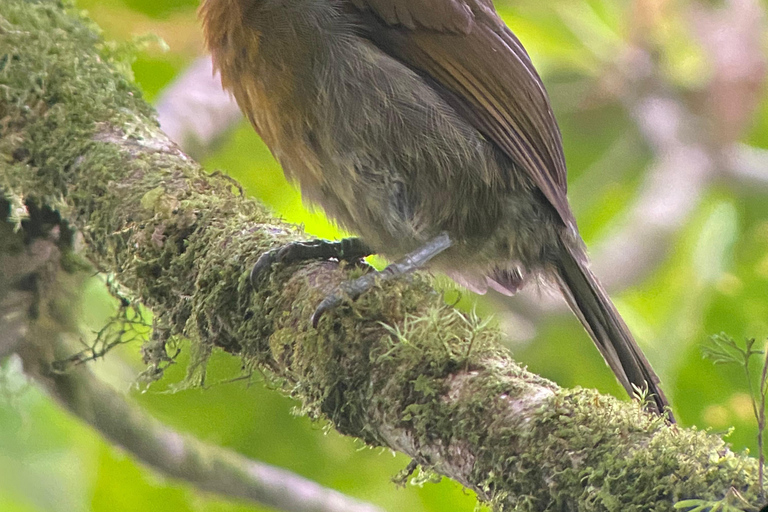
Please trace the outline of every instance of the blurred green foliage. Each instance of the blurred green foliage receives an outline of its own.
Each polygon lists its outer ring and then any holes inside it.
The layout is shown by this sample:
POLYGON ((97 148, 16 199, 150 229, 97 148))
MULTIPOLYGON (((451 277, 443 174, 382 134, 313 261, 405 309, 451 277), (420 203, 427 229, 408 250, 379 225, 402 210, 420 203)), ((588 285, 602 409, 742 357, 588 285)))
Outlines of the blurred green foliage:
MULTIPOLYGON (((662 265, 645 281, 614 296, 618 305, 662 379, 681 423, 724 432, 734 427, 729 439, 736 450, 756 448, 756 430, 741 369, 727 366, 716 367, 701 357, 701 345, 710 335, 723 331, 736 338, 768 338, 768 197, 766 190, 721 182, 706 192, 692 218, 683 226, 662 265)), ((168 393, 184 376, 185 352, 160 383, 143 393, 131 386, 141 366, 137 343, 120 347, 92 368, 120 389, 128 390, 136 402, 175 428, 266 462, 284 467, 338 490, 378 504, 392 511, 472 511, 476 500, 451 481, 398 490, 389 480, 409 463, 405 457, 369 449, 292 413, 293 403, 264 385, 258 375, 249 381, 235 380, 241 374, 238 360, 217 353, 210 364, 209 388, 168 393)), ((630 1, 519 0, 497 4, 506 19, 528 48, 549 89, 561 125, 569 168, 570 198, 588 246, 617 226, 654 158, 625 108, 596 86, 608 62, 631 33, 630 1)), ((134 511, 138 510, 228 512, 258 509, 202 494, 181 483, 165 479, 137 463, 65 413, 20 378, 12 360, 0 370, 0 509, 6 512, 134 511)), ((123 40, 153 32, 169 43, 169 52, 152 45, 133 65, 136 78, 150 101, 203 50, 196 15, 197 0, 78 0, 78 6, 89 11, 109 39, 123 40)), ((340 234, 321 214, 307 210, 259 138, 243 123, 203 164, 225 170, 287 220, 303 224, 309 233, 327 238, 340 234)), ((581 385, 624 396, 622 391, 573 317, 565 314, 539 325, 535 342, 513 346, 516 357, 535 371, 565 386, 581 385)), ((696 89, 706 62, 679 20, 671 20, 655 36, 669 81, 679 87, 696 89)), ((85 329, 98 330, 108 318, 113 304, 100 279, 94 279, 82 303, 85 329)), ((768 103, 763 101, 743 141, 768 148, 768 103)), ((463 292, 462 304, 470 308, 477 299, 463 292)), ((482 301, 476 306, 485 314, 494 310, 490 303, 482 301)))

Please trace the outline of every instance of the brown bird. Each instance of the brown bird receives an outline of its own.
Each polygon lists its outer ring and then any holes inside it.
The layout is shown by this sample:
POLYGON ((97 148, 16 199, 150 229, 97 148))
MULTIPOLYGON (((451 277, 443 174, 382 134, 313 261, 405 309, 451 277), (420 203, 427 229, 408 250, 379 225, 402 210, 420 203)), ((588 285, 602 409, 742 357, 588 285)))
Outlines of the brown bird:
POLYGON ((566 196, 566 170, 561 137, 545 88, 522 44, 496 13, 491 0, 203 0, 201 11, 206 40, 222 81, 284 169, 286 176, 299 184, 304 199, 321 206, 332 219, 361 238, 335 242, 316 241, 289 245, 262 256, 251 274, 256 280, 274 261, 318 257, 354 259, 372 251, 396 261, 380 273, 372 273, 347 284, 320 305, 313 322, 347 295, 356 296, 371 287, 377 278, 388 278, 424 265, 443 271, 467 287, 482 293, 489 287, 510 295, 532 278, 541 277, 556 284, 629 395, 646 388, 657 413, 668 407, 658 379, 617 310, 592 272, 566 196))

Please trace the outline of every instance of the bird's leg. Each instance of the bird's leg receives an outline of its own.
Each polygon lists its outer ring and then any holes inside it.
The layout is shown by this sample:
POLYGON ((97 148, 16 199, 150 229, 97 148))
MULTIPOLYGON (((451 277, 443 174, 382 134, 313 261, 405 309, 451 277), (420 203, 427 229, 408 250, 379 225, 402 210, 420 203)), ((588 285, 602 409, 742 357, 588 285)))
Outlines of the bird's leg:
POLYGON ((382 271, 374 271, 364 275, 357 279, 343 283, 331 294, 322 301, 311 317, 312 326, 316 327, 322 314, 336 307, 347 298, 354 300, 366 291, 372 288, 377 280, 387 280, 413 271, 421 267, 434 257, 451 246, 452 242, 447 233, 441 233, 418 249, 406 255, 401 259, 389 265, 382 271))
POLYGON ((337 241, 330 241, 321 239, 289 243, 266 252, 260 256, 251 271, 250 276, 251 284, 255 287, 261 277, 273 264, 279 262, 288 263, 316 259, 329 259, 334 258, 340 260, 351 261, 358 260, 374 252, 359 238, 350 237, 337 241))

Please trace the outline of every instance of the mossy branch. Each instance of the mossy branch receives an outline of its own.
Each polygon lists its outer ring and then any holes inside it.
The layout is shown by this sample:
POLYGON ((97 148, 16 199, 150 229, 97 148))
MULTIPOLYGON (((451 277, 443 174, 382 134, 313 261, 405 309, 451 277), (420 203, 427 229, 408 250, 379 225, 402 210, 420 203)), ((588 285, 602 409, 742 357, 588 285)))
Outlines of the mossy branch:
MULTIPOLYGON (((14 232, 12 223, 0 222, 0 325, 0 363, 10 340, 22 362, 26 375, 33 378, 67 410, 94 428, 107 440, 131 454, 139 461, 171 477, 183 480, 202 490, 241 500, 245 500, 283 512, 385 512, 381 508, 362 502, 275 466, 252 460, 231 451, 180 433, 156 420, 124 395, 101 381, 83 363, 59 372, 60 363, 68 360, 72 351, 73 339, 78 333, 78 310, 72 307, 77 301, 91 272, 62 272, 56 230, 46 234, 35 228, 41 226, 39 215, 33 215, 24 223, 25 229, 14 232), (29 237, 29 231, 37 231, 39 236, 29 237)), ((89 355, 95 357, 99 354, 88 350, 89 355)))
POLYGON ((318 330, 309 325, 310 314, 326 292, 359 270, 324 261, 275 269, 257 291, 250 288, 246 274, 261 253, 279 244, 305 237, 297 228, 278 222, 223 175, 205 173, 161 133, 150 109, 128 77, 116 70, 114 50, 103 43, 90 23, 55 1, 3 0, 0 13, 0 189, 12 204, 45 205, 60 213, 62 225, 82 235, 84 254, 102 271, 113 273, 132 296, 153 310, 156 326, 150 360, 160 362, 164 345, 172 336, 188 336, 198 353, 193 378, 202 378, 206 354, 217 347, 242 358, 245 366, 262 371, 303 404, 305 414, 328 420, 339 432, 411 455, 424 469, 453 478, 503 510, 670 510, 679 499, 718 500, 737 491, 748 503, 757 503, 757 462, 743 454, 734 454, 720 438, 692 429, 679 429, 641 411, 638 406, 586 390, 565 390, 520 368, 501 347, 499 331, 446 305, 423 275, 388 283, 322 318, 318 330))

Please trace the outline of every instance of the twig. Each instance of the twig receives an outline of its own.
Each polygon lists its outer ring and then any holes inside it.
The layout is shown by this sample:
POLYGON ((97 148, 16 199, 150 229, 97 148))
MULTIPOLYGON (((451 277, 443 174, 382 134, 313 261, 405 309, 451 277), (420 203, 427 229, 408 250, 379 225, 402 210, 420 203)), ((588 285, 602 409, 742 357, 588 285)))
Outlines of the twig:
POLYGON ((765 408, 768 391, 768 341, 765 345, 763 351, 753 349, 756 342, 755 338, 746 339, 743 350, 734 339, 724 333, 712 337, 709 344, 702 346, 702 352, 704 357, 711 360, 715 364, 736 364, 744 370, 749 392, 750 402, 758 428, 757 439, 759 457, 758 478, 760 499, 765 500, 764 477, 764 433, 766 425, 765 408), (750 369, 750 364, 752 357, 759 354, 763 354, 763 363, 759 386, 759 404, 750 369))

